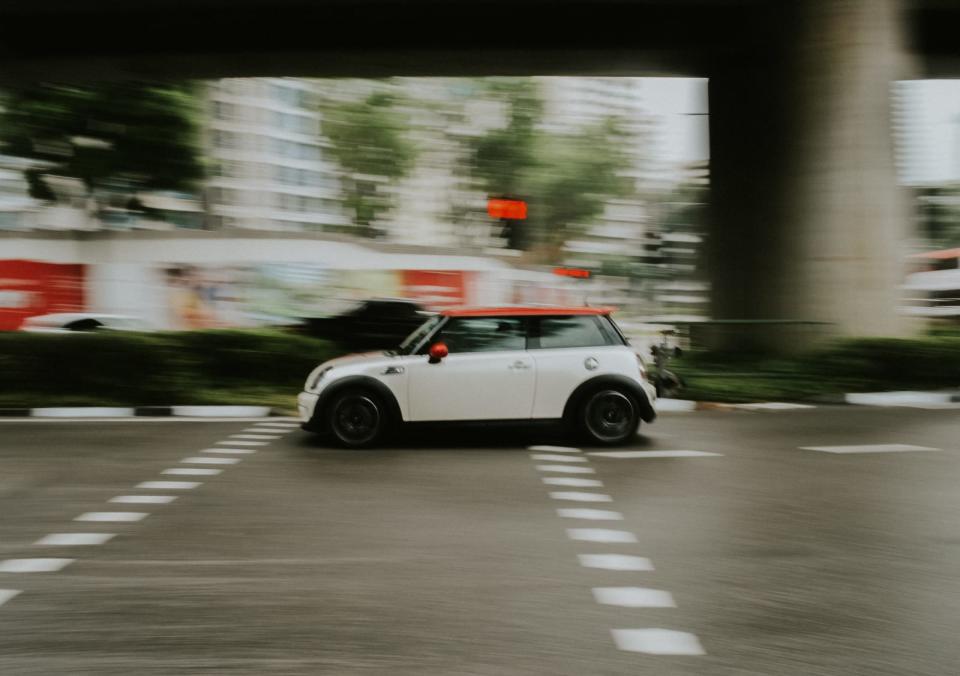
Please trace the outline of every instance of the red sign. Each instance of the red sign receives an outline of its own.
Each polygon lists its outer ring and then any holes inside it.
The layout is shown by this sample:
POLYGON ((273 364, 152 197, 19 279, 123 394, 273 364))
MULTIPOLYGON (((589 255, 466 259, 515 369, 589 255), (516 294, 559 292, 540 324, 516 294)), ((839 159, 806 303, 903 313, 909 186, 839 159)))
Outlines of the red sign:
POLYGON ((589 278, 591 274, 589 270, 582 269, 560 268, 554 268, 553 273, 557 275, 578 278, 589 278))
POLYGON ((403 270, 402 275, 403 292, 405 297, 416 300, 428 308, 439 309, 446 307, 463 305, 465 301, 466 289, 465 273, 459 270, 443 271, 403 270))
POLYGON ((33 316, 53 313, 82 311, 84 307, 84 266, 77 264, 58 264, 24 260, 0 260, 0 330, 18 330, 24 319, 33 316))
POLYGON ((527 204, 521 200, 491 199, 488 202, 488 215, 493 218, 513 220, 524 220, 527 216, 527 204))

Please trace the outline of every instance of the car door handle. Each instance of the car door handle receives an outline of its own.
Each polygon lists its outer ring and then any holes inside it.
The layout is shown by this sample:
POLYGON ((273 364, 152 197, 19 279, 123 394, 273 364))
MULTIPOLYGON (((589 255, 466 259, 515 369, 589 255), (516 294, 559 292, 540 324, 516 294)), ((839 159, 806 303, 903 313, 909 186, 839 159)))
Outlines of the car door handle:
POLYGON ((530 364, 522 361, 517 361, 508 367, 512 370, 525 370, 530 368, 530 364))

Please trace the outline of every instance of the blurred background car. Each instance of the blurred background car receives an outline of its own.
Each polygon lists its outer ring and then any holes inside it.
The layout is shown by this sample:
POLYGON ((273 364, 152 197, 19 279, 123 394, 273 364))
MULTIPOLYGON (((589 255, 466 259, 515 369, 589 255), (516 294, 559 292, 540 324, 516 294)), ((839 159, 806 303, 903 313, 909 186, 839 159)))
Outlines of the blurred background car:
POLYGON ((334 341, 358 349, 370 350, 395 348, 428 317, 432 314, 424 309, 420 304, 407 299, 375 298, 362 301, 355 306, 339 314, 330 317, 308 318, 304 319, 300 331, 311 336, 334 341))
POLYGON ((27 318, 22 325, 21 330, 28 332, 50 332, 57 333, 86 332, 102 330, 119 331, 148 331, 153 330, 151 326, 137 317, 118 315, 82 313, 55 313, 27 318))

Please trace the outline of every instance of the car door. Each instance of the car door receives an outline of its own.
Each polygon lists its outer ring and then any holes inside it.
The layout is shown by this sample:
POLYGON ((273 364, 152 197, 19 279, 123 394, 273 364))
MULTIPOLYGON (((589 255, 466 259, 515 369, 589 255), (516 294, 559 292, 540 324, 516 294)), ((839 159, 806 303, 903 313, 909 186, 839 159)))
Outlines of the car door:
POLYGON ((408 400, 411 421, 494 420, 528 419, 531 415, 536 377, 533 360, 526 350, 526 320, 519 317, 451 317, 424 348, 424 353, 434 342, 445 342, 449 351, 448 356, 437 363, 430 363, 425 353, 408 365, 408 400))
POLYGON ((622 341, 601 318, 591 315, 568 315, 564 316, 545 316, 533 320, 530 344, 530 353, 534 360, 537 373, 537 384, 532 416, 539 419, 559 419, 570 396, 579 385, 590 378, 602 374, 627 372, 634 357, 630 351, 624 349, 622 341))

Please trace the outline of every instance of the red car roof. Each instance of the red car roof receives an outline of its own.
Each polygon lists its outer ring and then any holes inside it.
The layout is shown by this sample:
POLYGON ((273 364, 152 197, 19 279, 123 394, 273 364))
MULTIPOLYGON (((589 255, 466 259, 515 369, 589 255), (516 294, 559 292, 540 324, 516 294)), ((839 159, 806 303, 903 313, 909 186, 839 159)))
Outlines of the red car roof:
POLYGON ((504 306, 502 307, 467 307, 446 309, 440 312, 443 316, 527 316, 536 315, 540 316, 547 315, 607 315, 614 311, 612 307, 558 306, 504 306))

